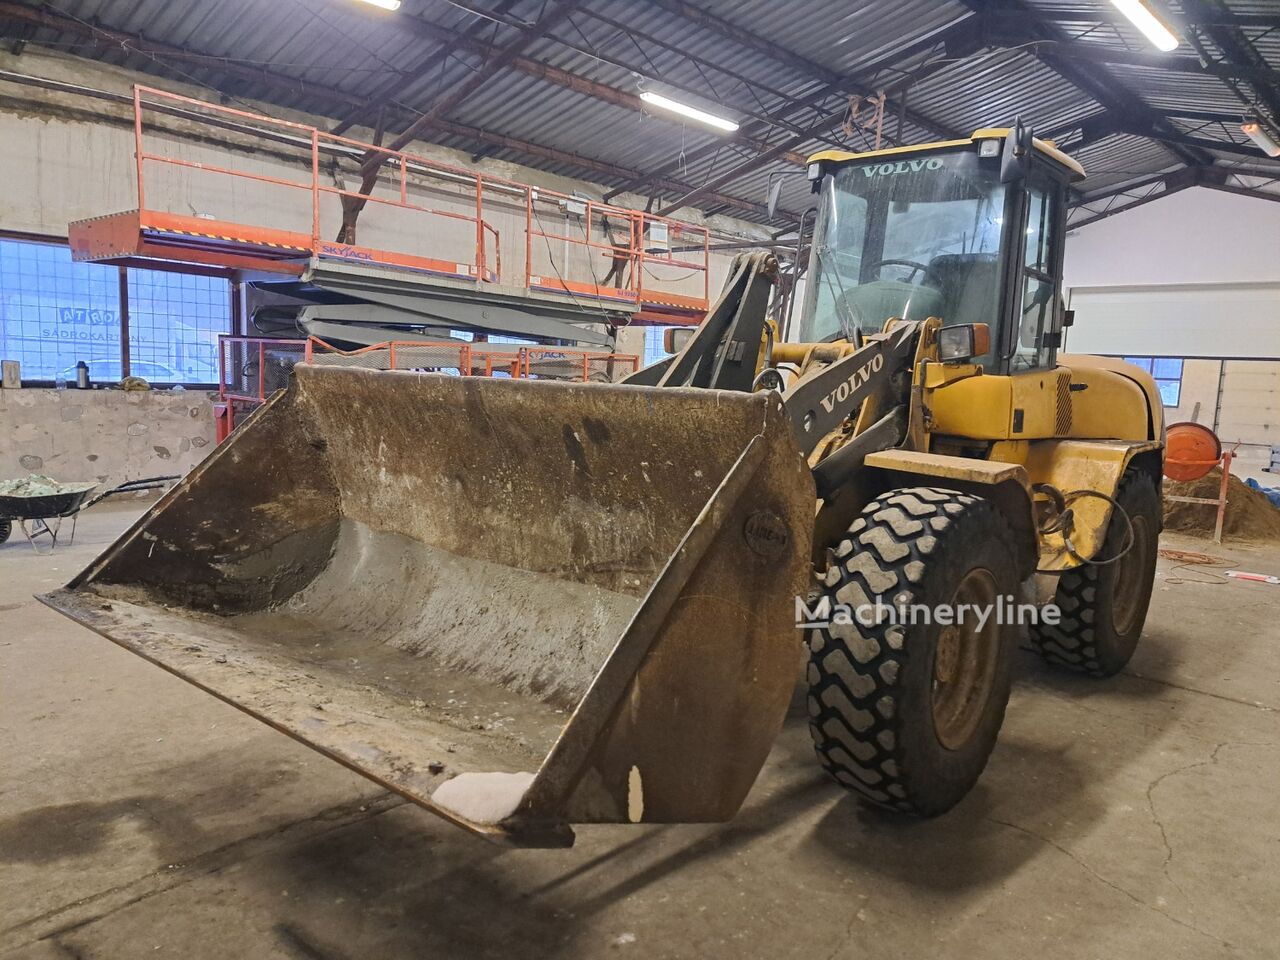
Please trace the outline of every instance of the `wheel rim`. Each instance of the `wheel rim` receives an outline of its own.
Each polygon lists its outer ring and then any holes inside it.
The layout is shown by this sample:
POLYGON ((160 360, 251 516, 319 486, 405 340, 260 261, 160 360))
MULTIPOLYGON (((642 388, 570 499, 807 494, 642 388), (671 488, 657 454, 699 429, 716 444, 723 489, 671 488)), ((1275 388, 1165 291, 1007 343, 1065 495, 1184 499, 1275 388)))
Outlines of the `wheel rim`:
POLYGON ((959 584, 951 601, 953 611, 964 605, 969 606, 961 623, 940 628, 934 656, 932 684, 932 702, 935 733, 941 745, 950 750, 960 749, 968 742, 979 725, 993 686, 998 656, 1000 627, 995 616, 997 591, 994 577, 988 570, 979 568, 970 571, 959 584), (980 631, 973 609, 974 605, 991 611, 980 631))
POLYGON ((1119 635, 1127 635, 1135 624, 1141 604, 1143 592, 1142 578, 1147 567, 1150 542, 1149 531, 1146 516, 1131 516, 1133 531, 1133 541, 1131 547, 1116 563, 1117 568, 1112 593, 1112 623, 1114 631, 1119 635))

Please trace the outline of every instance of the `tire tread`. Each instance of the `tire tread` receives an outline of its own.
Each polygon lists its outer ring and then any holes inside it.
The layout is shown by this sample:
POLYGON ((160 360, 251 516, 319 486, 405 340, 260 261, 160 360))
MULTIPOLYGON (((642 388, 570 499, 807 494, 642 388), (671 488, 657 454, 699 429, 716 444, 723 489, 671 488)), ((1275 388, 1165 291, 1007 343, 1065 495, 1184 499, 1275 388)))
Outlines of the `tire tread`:
MULTIPOLYGON (((808 701, 811 734, 821 766, 838 782, 877 805, 908 813, 928 815, 935 812, 909 794, 906 774, 914 759, 904 753, 897 698, 903 691, 899 681, 910 655, 905 628, 886 623, 868 627, 840 625, 812 629, 809 634, 808 701)), ((874 603, 877 597, 890 606, 922 601, 932 554, 962 513, 982 511, 994 534, 1013 542, 1007 523, 988 501, 965 493, 922 486, 893 491, 868 504, 834 552, 835 559, 826 581, 828 597, 852 607, 874 603)))

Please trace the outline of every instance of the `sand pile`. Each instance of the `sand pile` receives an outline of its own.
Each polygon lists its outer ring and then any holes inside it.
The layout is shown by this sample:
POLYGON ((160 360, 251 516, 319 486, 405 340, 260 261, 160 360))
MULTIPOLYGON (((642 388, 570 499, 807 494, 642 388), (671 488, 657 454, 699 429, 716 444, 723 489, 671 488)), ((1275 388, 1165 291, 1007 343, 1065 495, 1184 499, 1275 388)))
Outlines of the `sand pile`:
MULTIPOLYGON (((1253 490, 1232 474, 1229 479, 1223 536, 1256 540, 1280 540, 1280 512, 1263 493, 1253 490)), ((1212 536, 1216 518, 1216 506, 1173 502, 1166 499, 1164 507, 1165 529, 1195 535, 1212 536)), ((1216 468, 1200 480, 1181 482, 1164 479, 1164 494, 1217 499, 1221 482, 1221 468, 1216 468)))

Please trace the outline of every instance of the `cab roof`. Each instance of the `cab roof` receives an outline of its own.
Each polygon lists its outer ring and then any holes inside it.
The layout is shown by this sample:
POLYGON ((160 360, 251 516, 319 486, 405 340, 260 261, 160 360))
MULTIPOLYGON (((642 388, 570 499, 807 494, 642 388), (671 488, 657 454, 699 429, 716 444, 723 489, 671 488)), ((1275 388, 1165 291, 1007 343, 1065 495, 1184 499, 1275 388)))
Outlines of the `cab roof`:
MULTIPOLYGON (((895 156, 908 153, 937 150, 943 148, 969 145, 981 140, 1007 137, 1012 131, 1008 128, 983 128, 973 132, 968 138, 904 146, 868 152, 851 152, 839 150, 827 150, 816 153, 807 158, 810 163, 823 161, 844 162, 869 158, 895 156)), ((1085 171, 1081 164, 1058 149, 1053 141, 1033 137, 1033 145, 1041 154, 1063 166, 1073 175, 1072 181, 1085 178, 1085 171)))

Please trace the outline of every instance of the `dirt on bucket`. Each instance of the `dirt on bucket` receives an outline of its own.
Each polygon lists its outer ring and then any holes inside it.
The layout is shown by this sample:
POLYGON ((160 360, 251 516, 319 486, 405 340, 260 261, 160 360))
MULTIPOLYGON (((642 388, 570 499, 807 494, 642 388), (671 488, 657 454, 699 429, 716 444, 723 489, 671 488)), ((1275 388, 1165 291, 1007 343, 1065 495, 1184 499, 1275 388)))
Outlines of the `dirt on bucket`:
MULTIPOLYGON (((1264 494, 1249 487, 1232 474, 1229 478, 1223 535, 1239 539, 1280 541, 1280 511, 1264 494)), ((1170 495, 1217 499, 1221 483, 1221 468, 1215 468, 1206 476, 1194 481, 1164 481, 1164 529, 1199 536, 1212 536, 1216 520, 1216 507, 1212 505, 1184 503, 1167 499, 1170 495)))

